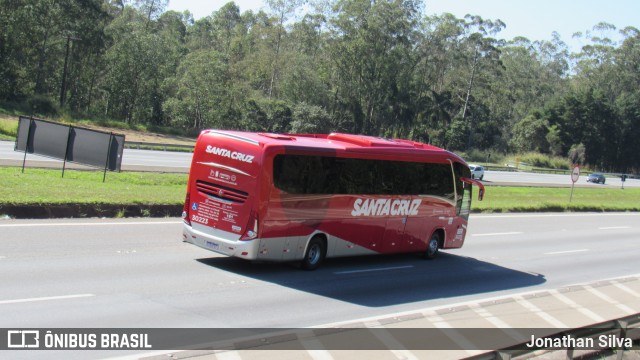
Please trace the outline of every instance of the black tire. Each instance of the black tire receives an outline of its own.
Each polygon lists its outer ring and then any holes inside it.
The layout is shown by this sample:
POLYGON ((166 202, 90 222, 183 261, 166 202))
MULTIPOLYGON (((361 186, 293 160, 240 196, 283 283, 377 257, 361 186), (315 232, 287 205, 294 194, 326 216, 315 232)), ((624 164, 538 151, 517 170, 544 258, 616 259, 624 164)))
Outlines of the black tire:
POLYGON ((435 232, 431 237, 428 243, 427 248, 424 254, 424 258, 429 260, 434 259, 437 257, 439 251, 440 245, 440 237, 439 233, 435 232))
POLYGON ((301 267, 306 270, 316 270, 323 261, 326 255, 326 245, 322 238, 317 236, 310 240, 304 257, 301 263, 301 267))
POLYGON ((483 180, 483 175, 478 179, 481 181, 483 180))

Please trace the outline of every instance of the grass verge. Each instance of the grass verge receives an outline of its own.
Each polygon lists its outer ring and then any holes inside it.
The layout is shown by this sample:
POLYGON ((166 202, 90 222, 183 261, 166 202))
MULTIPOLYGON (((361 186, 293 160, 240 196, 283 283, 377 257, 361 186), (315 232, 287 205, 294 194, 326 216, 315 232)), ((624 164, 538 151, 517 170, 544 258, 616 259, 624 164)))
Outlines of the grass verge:
POLYGON ((484 201, 472 201, 472 210, 482 212, 508 212, 571 211, 640 211, 640 188, 628 188, 623 190, 618 188, 575 188, 571 204, 569 201, 571 192, 570 188, 517 187, 516 187, 491 186, 486 188, 484 201))
POLYGON ((70 203, 84 204, 161 205, 183 205, 188 174, 141 173, 131 172, 116 173, 108 172, 106 176, 106 182, 102 182, 103 172, 66 170, 63 179, 60 170, 51 170, 28 168, 22 174, 20 168, 10 167, 0 167, 0 204, 15 205, 65 204, 70 203))
MULTIPOLYGON (((61 178, 61 171, 27 168, 23 175, 20 168, 10 167, 0 167, 0 215, 8 213, 2 210, 18 206, 32 212, 39 211, 38 207, 47 207, 49 214, 61 211, 65 214, 76 212, 81 216, 157 216, 156 214, 167 214, 166 208, 171 208, 173 216, 180 211, 183 204, 188 174, 138 173, 133 172, 117 173, 107 173, 106 183, 102 182, 103 172, 66 170, 64 178, 61 178), (162 211, 155 212, 158 206, 163 207, 162 211), (68 208, 71 203, 76 208, 68 208)), ((611 188, 574 188, 573 201, 569 204, 570 188, 510 187, 492 186, 487 188, 484 201, 473 200, 472 210, 476 212, 529 212, 552 211, 640 211, 640 188, 615 189, 611 188)), ((45 211, 43 217, 48 216, 45 211)))

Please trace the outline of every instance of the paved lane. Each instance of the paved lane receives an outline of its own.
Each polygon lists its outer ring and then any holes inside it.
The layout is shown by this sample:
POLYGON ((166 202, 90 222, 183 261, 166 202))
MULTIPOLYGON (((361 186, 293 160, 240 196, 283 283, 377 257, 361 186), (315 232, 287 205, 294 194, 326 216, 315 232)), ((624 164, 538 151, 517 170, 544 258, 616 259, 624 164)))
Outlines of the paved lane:
MULTIPOLYGON (((610 214, 551 214, 473 215, 470 221, 470 233, 463 249, 444 252, 434 261, 426 261, 412 255, 362 257, 330 260, 315 272, 301 271, 288 264, 250 263, 220 256, 181 242, 181 225, 179 219, 7 220, 0 221, 0 328, 65 327, 266 327, 305 327, 374 317, 429 308, 444 308, 455 303, 480 304, 486 299, 560 288, 569 285, 637 274, 640 254, 640 213, 610 214)), ((498 309, 491 309, 493 313, 504 314, 498 309)))
POLYGON ((467 243, 463 249, 445 252, 437 261, 423 261, 413 255, 351 258, 331 260, 317 272, 304 272, 286 264, 253 264, 220 256, 181 242, 179 219, 115 221, 111 220, 21 221, 9 220, 0 222, 0 272, 7 275, 0 282, 2 289, 0 327, 15 324, 34 326, 197 326, 307 326, 486 297, 495 295, 612 277, 638 272, 637 259, 640 254, 640 214, 569 214, 537 215, 516 215, 472 216, 467 243), (59 300, 29 300, 62 296, 59 300))

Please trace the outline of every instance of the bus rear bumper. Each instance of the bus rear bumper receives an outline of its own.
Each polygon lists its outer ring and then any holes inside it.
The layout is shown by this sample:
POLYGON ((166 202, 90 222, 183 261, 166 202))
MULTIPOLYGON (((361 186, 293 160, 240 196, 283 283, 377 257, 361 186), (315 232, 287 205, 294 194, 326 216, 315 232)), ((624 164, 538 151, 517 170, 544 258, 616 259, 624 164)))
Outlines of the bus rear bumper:
POLYGON ((227 238, 227 234, 231 237, 237 237, 237 235, 228 233, 222 231, 218 231, 218 235, 211 235, 195 229, 185 223, 183 226, 183 240, 204 249, 228 256, 237 257, 249 260, 253 260, 257 259, 260 241, 259 239, 247 240, 235 240, 227 238))

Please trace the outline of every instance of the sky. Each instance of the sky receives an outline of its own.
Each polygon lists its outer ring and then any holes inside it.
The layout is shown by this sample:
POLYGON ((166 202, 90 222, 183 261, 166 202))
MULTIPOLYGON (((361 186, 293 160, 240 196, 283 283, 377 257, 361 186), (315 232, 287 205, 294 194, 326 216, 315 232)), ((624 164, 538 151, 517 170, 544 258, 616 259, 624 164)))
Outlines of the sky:
MULTIPOLYGON (((571 37, 576 32, 584 33, 600 22, 612 23, 619 31, 629 25, 640 29, 640 0, 426 0, 426 13, 430 15, 448 12, 459 18, 463 17, 467 14, 478 15, 485 19, 495 20, 500 19, 507 25, 496 37, 509 40, 517 36, 523 36, 532 41, 539 40, 551 40, 553 31, 559 32, 561 38, 574 51, 578 51, 583 43, 571 37)), ((209 15, 230 0, 170 0, 168 9, 178 11, 189 10, 196 19, 209 15)), ((250 10, 256 10, 266 7, 263 0, 235 0, 241 11, 250 10)), ((616 33, 605 33, 614 40, 616 33)))

